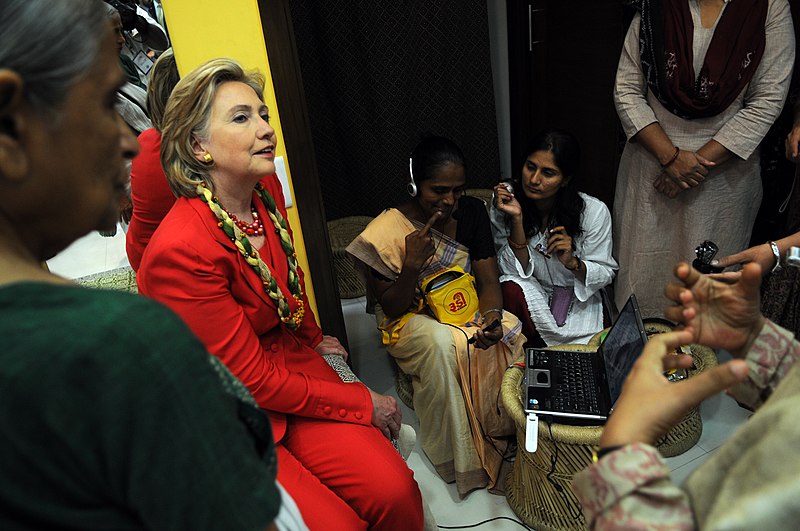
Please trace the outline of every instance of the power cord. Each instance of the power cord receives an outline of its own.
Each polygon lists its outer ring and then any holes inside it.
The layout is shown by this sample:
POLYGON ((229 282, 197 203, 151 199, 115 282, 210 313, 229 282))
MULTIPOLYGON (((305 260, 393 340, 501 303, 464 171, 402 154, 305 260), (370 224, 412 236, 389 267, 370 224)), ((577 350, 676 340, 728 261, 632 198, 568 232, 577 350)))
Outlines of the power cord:
MULTIPOLYGON (((488 436, 485 431, 480 420, 476 414, 475 419, 478 425, 481 438, 488 442, 494 451, 500 456, 503 462, 512 463, 514 454, 511 450, 512 445, 510 444, 506 452, 502 452, 497 447, 492 437, 488 436)), ((468 341, 469 339, 468 333, 460 327, 447 323, 443 323, 461 332, 467 340, 468 381, 469 399, 474 405, 471 365, 471 346, 468 341)), ((496 401, 496 411, 498 416, 500 416, 499 401, 500 392, 498 389, 498 401, 496 401)), ((515 440, 512 435, 511 440, 515 440)), ((470 431, 472 427, 470 423, 470 431)))
POLYGON ((513 518, 504 516, 500 516, 485 520, 472 524, 468 524, 457 526, 450 526, 436 525, 440 529, 464 529, 473 528, 492 522, 500 520, 506 520, 517 524, 523 528, 529 530, 533 530, 533 528, 529 527, 522 522, 513 518))
POLYGON ((572 502, 564 491, 564 487, 555 481, 552 476, 555 474, 555 468, 558 458, 558 445, 553 436, 552 427, 552 419, 543 416, 543 420, 547 423, 550 439, 554 450, 551 456, 551 466, 546 476, 546 479, 561 496, 571 516, 577 521, 581 521, 582 517, 582 513, 580 510, 576 510, 572 502))

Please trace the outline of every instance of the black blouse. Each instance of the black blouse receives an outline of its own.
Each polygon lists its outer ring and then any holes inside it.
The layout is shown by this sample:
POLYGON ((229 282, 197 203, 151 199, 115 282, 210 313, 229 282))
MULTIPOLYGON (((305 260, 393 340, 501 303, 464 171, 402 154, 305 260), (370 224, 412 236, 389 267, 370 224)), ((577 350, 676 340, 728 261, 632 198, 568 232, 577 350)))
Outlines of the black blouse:
POLYGON ((463 195, 458 202, 458 217, 455 240, 469 249, 469 255, 472 260, 480 260, 496 256, 496 252, 487 211, 484 202, 477 198, 463 195))

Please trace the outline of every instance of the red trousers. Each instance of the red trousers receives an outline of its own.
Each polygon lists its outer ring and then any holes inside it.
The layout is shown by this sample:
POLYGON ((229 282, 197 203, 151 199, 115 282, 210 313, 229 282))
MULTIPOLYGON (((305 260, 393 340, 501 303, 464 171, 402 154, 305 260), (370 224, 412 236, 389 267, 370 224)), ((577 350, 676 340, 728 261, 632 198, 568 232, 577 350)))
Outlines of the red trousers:
POLYGON ((524 346, 538 348, 547 346, 538 333, 531 318, 525 297, 519 285, 511 281, 501 282, 501 287, 503 298, 503 308, 518 317, 522 325, 522 332, 525 336, 527 340, 524 346))
POLYGON ((276 446, 278 461, 278 480, 293 498, 310 530, 348 531, 364 529, 387 530, 421 530, 423 526, 423 515, 420 491, 411 471, 391 444, 377 428, 343 422, 289 416, 286 434, 276 446))

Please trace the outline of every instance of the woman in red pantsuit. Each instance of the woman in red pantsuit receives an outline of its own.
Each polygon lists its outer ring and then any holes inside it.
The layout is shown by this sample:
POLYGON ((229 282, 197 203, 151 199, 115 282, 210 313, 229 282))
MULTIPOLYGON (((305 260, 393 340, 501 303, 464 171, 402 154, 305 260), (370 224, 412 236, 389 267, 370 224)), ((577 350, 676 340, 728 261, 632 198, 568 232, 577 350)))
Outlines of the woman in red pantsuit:
POLYGON ((145 252, 137 278, 141 293, 160 301, 178 313, 209 349, 243 382, 271 417, 279 463, 278 479, 296 501, 310 529, 418 529, 422 527, 421 496, 412 473, 388 440, 399 431, 401 416, 394 399, 373 392, 360 383, 343 383, 320 355, 333 353, 347 356, 339 341, 321 333, 307 302, 302 272, 298 267, 279 182, 274 174, 274 154, 277 140, 263 100, 263 79, 257 74, 244 72, 233 60, 217 59, 202 65, 182 79, 174 89, 164 116, 161 158, 170 186, 179 198, 154 235, 145 252))

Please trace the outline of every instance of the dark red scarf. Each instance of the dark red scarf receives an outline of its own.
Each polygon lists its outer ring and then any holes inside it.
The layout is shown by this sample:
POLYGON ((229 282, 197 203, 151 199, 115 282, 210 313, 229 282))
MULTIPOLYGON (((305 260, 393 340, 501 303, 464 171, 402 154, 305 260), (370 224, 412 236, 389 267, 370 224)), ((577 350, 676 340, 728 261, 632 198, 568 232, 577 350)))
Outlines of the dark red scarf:
POLYGON ((699 75, 695 73, 693 65, 693 40, 694 26, 688 0, 639 0, 635 3, 641 11, 642 17, 640 32, 640 58, 647 83, 660 102, 672 113, 687 119, 710 117, 721 113, 732 103, 752 78, 762 58, 765 46, 765 26, 768 4, 767 0, 733 0, 725 7, 710 43, 699 75))

